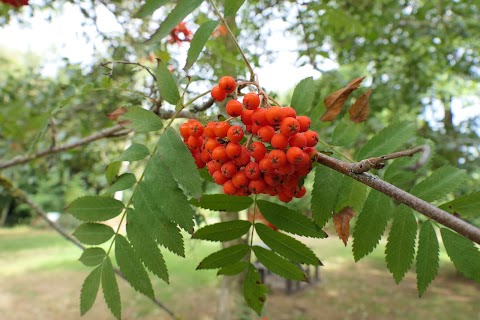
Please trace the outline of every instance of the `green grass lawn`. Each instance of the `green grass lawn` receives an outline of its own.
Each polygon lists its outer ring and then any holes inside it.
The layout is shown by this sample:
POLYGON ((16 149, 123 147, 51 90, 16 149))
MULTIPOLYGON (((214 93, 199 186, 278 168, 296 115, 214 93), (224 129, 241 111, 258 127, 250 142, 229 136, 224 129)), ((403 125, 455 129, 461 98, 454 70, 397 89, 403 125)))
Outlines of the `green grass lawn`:
MULTIPOLYGON (((321 270, 322 281, 317 285, 290 296, 285 295, 283 290, 272 288, 265 309, 265 315, 272 319, 443 319, 480 319, 480 286, 458 275, 443 252, 441 256, 441 266, 439 275, 422 298, 417 298, 415 273, 409 272, 403 282, 397 286, 387 270, 384 260, 384 243, 382 242, 372 254, 358 263, 354 263, 350 247, 345 248, 338 238, 333 236, 324 240, 303 239, 313 248, 325 265, 321 270)), ((24 228, 0 229, 0 277, 2 285, 0 292, 0 315, 9 314, 11 319, 80 319, 78 298, 82 282, 91 270, 77 261, 81 251, 50 230, 40 230, 24 228)), ((163 250, 170 273, 170 286, 158 280, 153 281, 157 297, 184 319, 214 319, 218 294, 219 280, 215 270, 195 271, 198 262, 210 253, 218 249, 220 245, 209 242, 186 240, 186 259, 178 257, 163 250)), ((154 306, 148 299, 137 293, 121 280, 118 280, 121 291, 124 319, 168 319, 163 312, 154 306)), ((106 307, 100 291, 93 309, 81 319, 113 319, 106 307)))

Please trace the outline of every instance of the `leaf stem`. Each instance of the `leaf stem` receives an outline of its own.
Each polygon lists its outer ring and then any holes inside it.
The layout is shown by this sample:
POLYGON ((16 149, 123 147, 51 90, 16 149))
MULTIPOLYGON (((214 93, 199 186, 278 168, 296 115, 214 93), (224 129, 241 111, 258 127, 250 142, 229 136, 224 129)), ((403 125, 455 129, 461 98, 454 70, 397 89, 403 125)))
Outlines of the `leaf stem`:
POLYGON ((220 12, 218 8, 215 4, 213 0, 208 0, 208 1, 211 5, 217 17, 219 18, 226 28, 235 45, 237 49, 241 55, 248 68, 250 73, 250 77, 251 81, 254 81, 255 75, 255 74, 251 65, 246 57, 237 40, 231 29, 229 27, 225 19, 220 12))

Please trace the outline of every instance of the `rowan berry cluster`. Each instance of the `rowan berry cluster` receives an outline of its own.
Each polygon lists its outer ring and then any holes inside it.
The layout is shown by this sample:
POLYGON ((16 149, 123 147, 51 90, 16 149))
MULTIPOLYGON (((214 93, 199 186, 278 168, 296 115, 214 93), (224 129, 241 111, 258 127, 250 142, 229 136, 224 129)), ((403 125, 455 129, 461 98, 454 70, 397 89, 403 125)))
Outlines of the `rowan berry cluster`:
POLYGON ((212 89, 211 94, 216 101, 224 101, 229 95, 234 97, 226 103, 226 112, 232 117, 224 121, 210 122, 205 126, 196 120, 192 119, 181 125, 180 132, 191 152, 198 168, 206 167, 216 183, 222 185, 225 193, 231 195, 247 196, 251 194, 267 194, 271 196, 277 196, 282 202, 289 202, 295 197, 300 198, 307 192, 301 181, 312 169, 312 158, 317 152, 314 147, 318 141, 317 133, 309 129, 311 122, 309 117, 296 115, 296 111, 290 107, 281 107, 270 104, 264 94, 259 94, 252 92, 245 94, 241 102, 236 98, 238 89, 236 80, 227 76, 221 78, 217 86, 212 89), (231 125, 230 121, 234 122, 240 116, 241 123, 231 125))

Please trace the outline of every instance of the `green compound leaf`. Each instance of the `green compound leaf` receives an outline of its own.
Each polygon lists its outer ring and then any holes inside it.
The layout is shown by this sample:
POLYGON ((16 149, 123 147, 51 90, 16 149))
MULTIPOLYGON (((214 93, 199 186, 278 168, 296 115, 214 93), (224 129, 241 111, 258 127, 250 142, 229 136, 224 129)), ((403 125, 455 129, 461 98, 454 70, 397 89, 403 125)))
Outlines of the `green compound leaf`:
POLYGON ((320 238, 324 238, 327 236, 323 230, 319 227, 310 219, 296 211, 290 209, 284 206, 263 200, 258 200, 257 203, 259 209, 263 216, 271 223, 280 229, 290 233, 308 237, 320 238))
POLYGON ((114 160, 117 161, 136 161, 141 160, 148 156, 150 153, 149 149, 144 145, 142 144, 134 143, 124 151, 123 152, 119 157, 114 160))
POLYGON ((202 192, 202 180, 197 168, 193 157, 185 144, 173 128, 168 128, 162 135, 159 140, 157 154, 165 163, 168 166, 169 170, 177 182, 179 186, 183 188, 186 192, 188 194, 194 198, 200 199, 202 192))
POLYGON ((84 265, 89 266, 97 266, 101 264, 104 260, 106 256, 106 252, 101 248, 96 248, 88 248, 83 251, 81 256, 79 259, 84 265))
POLYGON ((415 128, 412 122, 403 121, 394 123, 380 131, 361 148, 356 158, 359 160, 382 155, 395 151, 409 140, 415 134, 415 128))
POLYGON ((358 217, 353 234, 354 239, 352 248, 355 261, 359 260, 370 253, 377 245, 382 236, 387 224, 389 215, 390 215, 391 206, 389 198, 376 190, 371 190, 364 206, 358 217))
POLYGON ((194 206, 216 211, 228 211, 235 212, 243 210, 249 208, 253 202, 252 198, 248 197, 227 195, 225 194, 207 194, 202 196, 202 198, 198 201, 194 199, 190 200, 190 203, 194 206))
POLYGON ((285 234, 274 231, 269 227, 263 224, 257 223, 255 225, 255 230, 262 241, 271 249, 285 258, 294 262, 317 266, 322 264, 311 249, 301 242, 285 234))
POLYGON ((103 196, 107 195, 111 195, 118 191, 120 191, 128 189, 132 187, 136 182, 136 178, 134 174, 130 173, 125 173, 118 177, 118 178, 113 184, 104 191, 103 196))
POLYGON ((206 43, 210 36, 217 26, 219 22, 217 21, 206 21, 201 25, 195 33, 190 43, 190 46, 188 51, 186 64, 183 70, 187 71, 196 62, 206 43))
POLYGON ((302 79, 296 86, 293 93, 291 101, 291 107, 294 108, 299 115, 309 115, 312 108, 312 104, 314 99, 315 93, 315 84, 312 77, 307 77, 309 78, 302 79))
POLYGON ((99 266, 93 270, 87 277, 84 282, 82 286, 80 298, 80 311, 82 316, 91 309, 96 299, 96 298, 100 284, 101 277, 102 271, 102 266, 99 266))
POLYGON ((130 128, 137 132, 145 132, 156 131, 162 128, 163 124, 161 118, 156 115, 150 111, 137 106, 132 106, 127 108, 127 111, 122 115, 118 119, 124 127, 130 128))
POLYGON ((188 15, 196 9, 204 0, 180 0, 175 7, 162 22, 159 27, 147 42, 148 44, 152 44, 161 40, 168 35, 173 28, 183 20, 188 15))
POLYGON ((246 234, 252 225, 249 221, 239 220, 235 220, 233 221, 229 221, 208 225, 202 228, 195 232, 192 238, 213 241, 223 241, 221 242, 237 239, 246 234))
POLYGON ((111 311, 114 316, 119 320, 121 319, 121 305, 120 294, 114 271, 111 262, 110 258, 107 256, 102 265, 102 279, 101 279, 104 298, 106 303, 108 307, 111 311))
POLYGON ((480 253, 474 243, 460 235, 454 232, 444 228, 440 229, 444 245, 448 255, 456 268, 458 270, 467 277, 480 283, 480 253))
POLYGON ((114 231, 111 227, 104 224, 90 223, 84 223, 77 227, 77 229, 72 234, 81 242, 88 245, 98 245, 104 243, 110 239, 114 235, 114 231))
POLYGON ((287 279, 305 281, 303 282, 308 282, 307 277, 299 267, 293 263, 283 258, 272 251, 259 246, 253 246, 252 248, 259 262, 263 264, 268 270, 278 275, 287 279))
POLYGON ((387 268, 390 270, 397 284, 401 281, 412 264, 415 253, 415 244, 417 233, 417 222, 411 209, 403 205, 399 205, 395 211, 394 217, 385 251, 386 255, 387 268))
POLYGON ((327 223, 332 216, 336 205, 338 196, 343 179, 343 175, 325 166, 317 166, 315 169, 315 174, 311 200, 312 217, 316 224, 322 227, 327 223))
POLYGON ((340 188, 341 192, 339 193, 337 203, 335 208, 335 212, 339 212, 346 207, 351 207, 354 211, 359 212, 363 206, 367 197, 367 186, 347 176, 343 176, 342 183, 340 188))
POLYGON ((180 256, 185 257, 185 252, 183 238, 180 230, 175 223, 170 221, 162 211, 161 207, 153 198, 148 198, 148 193, 143 195, 142 190, 146 188, 146 187, 143 181, 138 187, 135 195, 133 201, 139 219, 145 231, 151 238, 156 239, 157 243, 163 246, 172 252, 180 256))
POLYGON ((463 218, 474 218, 480 216, 480 191, 471 194, 465 195, 454 200, 446 203, 439 207, 444 210, 453 214, 459 214, 463 218))
POLYGON ((157 85, 161 98, 173 105, 177 105, 181 97, 176 83, 167 65, 164 61, 159 60, 158 63, 156 73, 157 85))
POLYGON ((224 275, 231 276, 236 275, 242 272, 242 271, 250 264, 244 261, 239 261, 239 262, 226 266, 220 269, 217 273, 217 275, 224 275))
POLYGON ((87 196, 76 199, 65 209, 69 212, 76 218, 82 221, 105 221, 113 218, 119 215, 122 211, 124 207, 123 203, 115 199, 105 197, 93 196, 87 196))
POLYGON ((416 261, 417 285, 419 296, 422 296, 428 286, 436 276, 439 268, 439 246, 436 233, 430 221, 427 221, 422 224, 419 235, 419 240, 416 261))
POLYGON ((134 18, 143 18, 147 17, 151 15, 158 9, 169 2, 168 0, 146 0, 145 4, 141 7, 139 11, 134 15, 134 18))
POLYGON ((133 288, 149 297, 154 297, 154 292, 148 275, 141 262, 138 258, 130 244, 123 236, 117 234, 115 241, 115 254, 117 262, 121 271, 133 288))
POLYGON ((259 273, 257 269, 249 262, 244 283, 243 294, 248 306, 252 309, 260 316, 266 299, 266 295, 268 291, 265 285, 261 282, 261 278, 259 273))
POLYGON ((127 213, 127 220, 126 231, 133 248, 139 258, 149 270, 167 283, 169 283, 169 277, 167 268, 162 254, 159 248, 155 238, 151 237, 149 232, 146 232, 146 228, 143 226, 140 214, 132 209, 129 209, 127 213))
POLYGON ((440 199, 451 192, 455 191, 466 180, 467 176, 466 172, 452 166, 447 165, 440 168, 435 171, 427 178, 413 187, 410 193, 426 201, 431 202, 440 199))
POLYGON ((238 11, 245 1, 246 0, 225 0, 224 5, 224 16, 227 17, 231 16, 235 16, 238 11))
POLYGON ((239 245, 234 245, 215 252, 203 259, 197 267, 197 269, 212 269, 221 268, 239 261, 246 255, 249 250, 249 246, 245 244, 237 244, 239 245))

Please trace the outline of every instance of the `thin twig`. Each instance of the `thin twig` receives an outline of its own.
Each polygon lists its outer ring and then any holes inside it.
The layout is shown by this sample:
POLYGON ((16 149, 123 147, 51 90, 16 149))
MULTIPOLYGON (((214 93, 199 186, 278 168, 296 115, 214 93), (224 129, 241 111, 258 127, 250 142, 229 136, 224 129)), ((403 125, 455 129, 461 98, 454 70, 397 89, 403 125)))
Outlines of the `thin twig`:
POLYGON ((376 157, 369 158, 358 162, 353 164, 351 170, 354 173, 358 174, 366 172, 372 169, 382 169, 385 165, 384 161, 404 157, 410 157, 419 152, 423 152, 422 161, 424 164, 428 160, 429 154, 429 147, 427 148, 424 146, 420 146, 415 148, 414 148, 376 157), (426 158, 423 162, 423 159, 426 155, 426 158))
POLYGON ((95 70, 99 67, 103 67, 109 69, 107 70, 113 71, 112 69, 114 64, 120 64, 129 65, 133 65, 138 66, 147 71, 152 77, 155 81, 157 80, 156 77, 152 71, 146 66, 142 64, 137 62, 123 61, 106 61, 108 62, 101 63, 94 68, 90 73, 91 74, 93 74, 95 70), (111 64, 112 64, 112 68, 111 68, 107 66, 111 64))
MULTIPOLYGON (((7 179, 1 176, 0 177, 0 185, 5 189, 14 197, 21 202, 27 205, 39 216, 53 229, 57 232, 64 238, 82 250, 86 249, 81 242, 80 242, 61 227, 57 224, 49 219, 46 212, 39 206, 34 202, 31 199, 25 192, 12 185, 12 183, 7 179)), ((148 297, 149 299, 168 314, 174 319, 176 319, 176 315, 161 302, 153 297, 148 297)), ((123 274, 118 268, 114 268, 115 273, 121 278, 126 281, 128 281, 123 274)))
MULTIPOLYGON (((103 138, 110 137, 114 134, 123 129, 124 127, 120 125, 118 125, 102 130, 75 142, 62 145, 37 152, 33 155, 22 157, 17 157, 6 162, 0 163, 0 169, 4 169, 21 164, 27 163, 31 161, 48 155, 57 153, 61 152, 81 146, 89 143, 103 138)), ((129 131, 124 131, 124 134, 126 134, 132 130, 127 130, 129 131)))
POLYGON ((317 162, 354 179, 384 194, 397 201, 406 205, 433 220, 455 231, 461 235, 473 241, 480 245, 480 229, 421 199, 383 180, 376 176, 366 172, 358 174, 352 172, 352 168, 356 163, 348 163, 328 156, 320 153, 316 157, 317 162))

